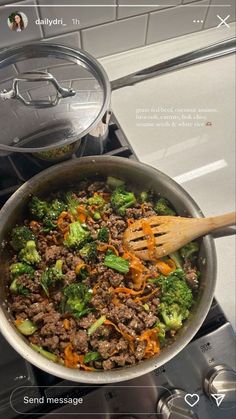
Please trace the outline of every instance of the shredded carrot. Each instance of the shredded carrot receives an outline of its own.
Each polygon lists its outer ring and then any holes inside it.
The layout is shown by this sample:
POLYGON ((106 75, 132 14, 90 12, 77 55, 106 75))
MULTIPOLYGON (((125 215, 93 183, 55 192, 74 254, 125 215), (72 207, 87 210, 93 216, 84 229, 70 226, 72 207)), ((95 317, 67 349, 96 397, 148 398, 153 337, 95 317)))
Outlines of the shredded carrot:
POLYGON ((159 340, 157 334, 157 329, 148 329, 141 334, 139 338, 139 341, 146 341, 145 356, 146 358, 150 358, 151 357, 155 354, 160 352, 160 347, 159 340))
POLYGON ((113 245, 107 244, 99 244, 97 247, 98 250, 104 252, 105 252, 109 249, 113 251, 116 255, 117 256, 119 256, 119 252, 118 251, 113 245))
POLYGON ((147 268, 142 264, 141 260, 131 253, 126 251, 123 256, 123 258, 129 260, 130 262, 130 275, 132 280, 134 284, 134 288, 137 290, 141 290, 139 289, 143 287, 144 280, 145 282, 145 277, 148 272, 147 268))
POLYGON ((79 274, 81 269, 86 268, 87 268, 87 265, 83 262, 81 262, 77 264, 75 268, 75 272, 78 276, 79 274))
POLYGON ((166 262, 172 270, 172 271, 176 270, 176 266, 175 262, 171 259, 169 258, 166 262))
POLYGON ((76 368, 78 367, 79 359, 79 355, 73 351, 73 348, 71 344, 68 344, 64 350, 65 360, 65 366, 71 368, 76 368))
POLYGON ((159 260, 156 262, 156 266, 160 273, 164 275, 164 276, 168 276, 173 270, 173 268, 172 268, 165 262, 161 260, 159 260))
POLYGON ((151 297, 157 293, 159 292, 159 288, 155 288, 152 292, 147 295, 146 295, 142 297, 138 297, 134 299, 134 302, 140 302, 140 301, 144 302, 149 300, 150 298, 151 297))
POLYGON ((134 337, 125 332, 121 331, 118 326, 109 320, 107 318, 104 322, 105 325, 112 325, 118 333, 119 333, 127 340, 128 340, 131 350, 134 352, 135 348, 134 347, 134 337))
POLYGON ((80 367, 86 371, 94 371, 96 370, 92 367, 90 367, 84 364, 84 357, 86 356, 82 355, 79 355, 78 357, 79 359, 80 367))
POLYGON ((24 322, 23 321, 22 319, 16 319, 15 321, 15 325, 19 325, 24 322))
POLYGON ((69 213, 66 211, 62 211, 62 212, 59 217, 57 221, 57 225, 59 229, 60 230, 61 230, 64 235, 69 229, 69 224, 74 221, 73 216, 69 213))
POLYGON ((142 289, 138 291, 136 291, 132 289, 125 287, 118 287, 114 289, 114 292, 117 293, 121 293, 131 295, 138 295, 142 293, 143 291, 143 289, 142 289))
POLYGON ((127 218, 127 222, 128 226, 130 226, 134 223, 134 219, 133 218, 129 218, 128 220, 127 218))
POLYGON ((68 319, 64 319, 63 321, 63 325, 66 330, 69 330, 70 328, 70 321, 68 319))
POLYGON ((116 306, 120 306, 121 304, 120 300, 116 297, 113 297, 112 301, 111 302, 116 306))
POLYGON ((39 230, 41 226, 39 222, 32 220, 29 225, 30 227, 33 231, 37 231, 39 230))
POLYGON ((142 223, 142 228, 143 232, 146 237, 147 242, 147 246, 150 260, 154 260, 155 258, 155 237, 151 227, 147 220, 143 220, 142 223))

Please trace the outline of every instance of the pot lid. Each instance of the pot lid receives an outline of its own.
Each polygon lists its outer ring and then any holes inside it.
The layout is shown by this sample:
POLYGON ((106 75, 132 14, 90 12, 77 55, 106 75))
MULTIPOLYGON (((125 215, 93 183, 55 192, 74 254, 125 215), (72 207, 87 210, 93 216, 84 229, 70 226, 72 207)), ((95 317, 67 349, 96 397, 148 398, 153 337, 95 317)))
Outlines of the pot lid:
POLYGON ((70 144, 82 137, 92 130, 103 116, 109 105, 110 99, 110 84, 107 76, 101 65, 85 51, 72 49, 67 47, 41 42, 5 50, 0 53, 0 104, 1 126, 0 150, 14 152, 39 152, 70 144))

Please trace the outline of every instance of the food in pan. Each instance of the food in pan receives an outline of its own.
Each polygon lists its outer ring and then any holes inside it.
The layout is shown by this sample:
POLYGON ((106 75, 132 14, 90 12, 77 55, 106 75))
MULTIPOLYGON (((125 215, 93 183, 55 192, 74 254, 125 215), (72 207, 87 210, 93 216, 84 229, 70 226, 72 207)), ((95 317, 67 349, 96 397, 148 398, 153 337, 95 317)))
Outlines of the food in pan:
POLYGON ((158 354, 175 339, 176 335, 190 315, 191 310, 198 288, 198 273, 197 268, 198 244, 193 242, 183 247, 180 251, 158 260, 142 261, 125 249, 122 240, 125 229, 137 219, 154 215, 176 215, 175 211, 167 199, 149 192, 137 193, 120 179, 108 177, 108 179, 96 181, 89 180, 82 182, 73 190, 56 194, 47 200, 34 196, 30 199, 27 217, 22 225, 17 225, 12 229, 8 243, 11 250, 7 285, 8 307, 13 316, 15 326, 28 340, 32 348, 50 360, 72 368, 79 368, 86 371, 107 370, 132 365, 158 354))

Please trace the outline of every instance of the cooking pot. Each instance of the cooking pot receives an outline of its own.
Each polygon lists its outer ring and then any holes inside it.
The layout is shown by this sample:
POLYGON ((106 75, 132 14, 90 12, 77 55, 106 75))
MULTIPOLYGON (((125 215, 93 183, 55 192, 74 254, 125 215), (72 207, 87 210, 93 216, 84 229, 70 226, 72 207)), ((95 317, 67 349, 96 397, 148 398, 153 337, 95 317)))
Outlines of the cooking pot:
POLYGON ((209 310, 213 298, 216 280, 216 258, 215 249, 212 237, 208 235, 200 240, 200 253, 198 262, 201 275, 198 295, 190 316, 176 336, 175 341, 158 355, 133 366, 126 367, 108 371, 88 372, 80 370, 67 368, 48 360, 33 350, 28 344, 26 339, 17 330, 12 322, 12 317, 7 308, 4 280, 9 259, 8 249, 5 245, 8 234, 16 223, 20 223, 25 219, 29 197, 33 194, 42 197, 47 197, 54 191, 62 190, 76 186, 78 182, 86 178, 98 178, 110 175, 121 178, 134 187, 137 192, 151 189, 167 198, 180 216, 202 217, 203 215, 199 207, 183 188, 170 178, 161 172, 147 165, 122 158, 107 156, 99 156, 97 157, 86 157, 65 162, 45 170, 28 181, 15 192, 0 211, 0 276, 1 280, 0 289, 0 328, 2 333, 15 350, 30 363, 51 374, 69 380, 84 383, 112 383, 132 379, 147 373, 159 367, 167 362, 180 352, 192 339, 202 324, 209 310))
POLYGON ((98 61, 86 52, 80 49, 76 50, 63 46, 46 43, 36 43, 14 47, 0 52, 0 109, 1 121, 0 154, 5 155, 15 152, 31 153, 38 158, 54 162, 69 158, 80 146, 81 138, 92 137, 101 142, 106 139, 111 111, 111 91, 127 86, 131 86, 137 83, 159 75, 191 65, 226 55, 236 51, 235 37, 171 59, 140 71, 110 82, 106 73, 98 61))

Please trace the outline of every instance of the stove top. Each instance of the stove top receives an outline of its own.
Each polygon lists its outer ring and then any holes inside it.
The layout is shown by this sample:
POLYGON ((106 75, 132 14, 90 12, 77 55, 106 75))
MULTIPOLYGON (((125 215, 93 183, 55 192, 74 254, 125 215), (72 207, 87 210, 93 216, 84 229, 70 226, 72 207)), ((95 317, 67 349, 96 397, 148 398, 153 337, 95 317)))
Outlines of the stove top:
MULTIPOLYGON (((158 417, 176 419, 187 418, 204 419, 219 418, 230 419, 235 417, 235 410, 236 402, 233 396, 233 387, 235 380, 233 352, 231 348, 235 346, 235 337, 232 329, 218 303, 214 300, 207 317, 193 340, 185 349, 166 365, 140 378, 131 381, 108 386, 95 387, 66 381, 43 372, 27 362, 16 353, 0 334, 0 416, 8 419, 24 417, 58 418, 60 414, 64 417, 80 413, 83 417, 96 419, 113 418, 133 419, 146 418, 153 419, 158 417), (219 409, 211 396, 213 392, 226 394, 225 399, 219 409), (64 398, 61 403, 45 403, 45 397, 55 401, 55 397, 64 398), (189 402, 193 404, 200 397, 194 406, 187 405, 183 398, 189 392, 189 402), (83 400, 82 404, 67 404, 68 397, 72 400, 83 400), (32 397, 33 403, 25 403, 24 396, 32 397)), ((10 156, 0 157, 0 207, 19 186, 36 174, 48 167, 48 163, 40 161, 29 155, 19 154, 14 154, 10 156)), ((119 156, 132 159, 138 159, 114 116, 110 124, 108 138, 100 143, 96 140, 85 138, 72 158, 101 154, 119 156)))

